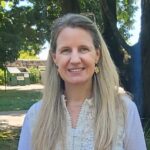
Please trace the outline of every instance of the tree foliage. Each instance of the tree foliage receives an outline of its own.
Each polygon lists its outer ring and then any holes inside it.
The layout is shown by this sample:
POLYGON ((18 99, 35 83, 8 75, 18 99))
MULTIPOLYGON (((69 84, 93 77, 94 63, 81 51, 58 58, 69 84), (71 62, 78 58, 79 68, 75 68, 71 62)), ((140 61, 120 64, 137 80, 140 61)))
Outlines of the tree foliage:
POLYGON ((19 38, 16 33, 16 27, 11 24, 13 24, 11 19, 10 18, 10 14, 4 9, 5 5, 5 2, 3 1, 1 1, 0 10, 0 65, 1 67, 6 60, 10 60, 11 61, 13 57, 15 57, 17 55, 17 51, 18 51, 20 47, 19 46, 19 38))
MULTIPOLYGON (((56 0, 9 0, 5 1, 1 1, 0 10, 0 62, 1 66, 3 65, 6 60, 12 61, 17 59, 19 55, 19 51, 23 49, 29 51, 34 49, 36 53, 39 53, 41 46, 45 43, 46 39, 48 42, 50 38, 50 27, 54 19, 63 14, 70 12, 82 13, 91 17, 98 25, 103 32, 104 30, 104 23, 102 18, 101 7, 101 0, 56 0)), ((117 20, 119 24, 119 29, 126 40, 129 36, 127 29, 130 27, 131 28, 133 21, 132 17, 135 9, 132 4, 133 0, 128 1, 126 0, 113 0, 117 6, 117 16, 118 16, 117 20), (120 10, 124 8, 125 12, 124 13, 120 10), (126 13, 131 9, 130 13, 126 13)))
MULTIPOLYGON (((13 61, 19 57, 19 51, 23 49, 23 50, 30 51, 34 50, 36 54, 40 52, 41 46, 45 43, 46 39, 48 42, 50 38, 50 27, 54 19, 68 12, 81 13, 91 18, 99 27, 106 41, 109 48, 111 54, 115 62, 123 74, 123 78, 127 77, 129 73, 124 71, 127 66, 123 60, 128 54, 132 50, 131 46, 127 42, 127 41, 131 35, 129 31, 133 28, 134 18, 134 14, 137 9, 135 0, 6 0, 8 1, 2 0, 0 2, 0 68, 4 65, 6 61, 13 61), (24 3, 24 5, 21 4, 24 3)), ((150 83, 149 78, 149 47, 150 36, 149 29, 149 24, 150 4, 149 0, 142 0, 142 23, 141 42, 142 48, 143 64, 144 90, 147 93, 144 93, 144 97, 146 100, 145 104, 146 110, 148 110, 146 106, 148 106, 149 97, 149 87, 148 89, 150 83)))
POLYGON ((137 12, 138 6, 137 8, 135 0, 118 0, 116 1, 117 9, 117 18, 118 26, 119 30, 125 39, 126 40, 128 40, 131 35, 129 32, 132 28, 133 30, 133 24, 135 21, 134 17, 136 10, 137 12))
POLYGON ((40 58, 36 55, 34 50, 28 51, 23 50, 19 51, 19 57, 17 58, 22 59, 28 59, 33 60, 38 59, 40 58))
POLYGON ((32 1, 32 0, 24 5, 21 5, 21 1, 17 0, 13 0, 15 1, 8 1, 7 3, 3 1, 0 6, 0 67, 4 67, 3 66, 6 61, 13 61, 18 58, 19 54, 19 51, 23 49, 29 51, 33 50, 33 48, 37 54, 40 50, 42 46, 45 42, 47 39, 48 41, 50 37, 49 32, 50 34, 50 26, 53 20, 58 17, 60 11, 60 7, 56 2, 52 1, 32 1), (11 7, 7 8, 6 7, 8 3, 11 3, 11 7))

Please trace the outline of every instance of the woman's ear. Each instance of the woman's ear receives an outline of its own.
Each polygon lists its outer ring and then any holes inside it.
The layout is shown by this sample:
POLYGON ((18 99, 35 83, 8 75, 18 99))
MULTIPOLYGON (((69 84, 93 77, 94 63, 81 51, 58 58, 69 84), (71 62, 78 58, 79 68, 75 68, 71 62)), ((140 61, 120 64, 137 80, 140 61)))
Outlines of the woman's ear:
POLYGON ((100 58, 100 50, 98 48, 96 51, 96 64, 97 64, 100 58))

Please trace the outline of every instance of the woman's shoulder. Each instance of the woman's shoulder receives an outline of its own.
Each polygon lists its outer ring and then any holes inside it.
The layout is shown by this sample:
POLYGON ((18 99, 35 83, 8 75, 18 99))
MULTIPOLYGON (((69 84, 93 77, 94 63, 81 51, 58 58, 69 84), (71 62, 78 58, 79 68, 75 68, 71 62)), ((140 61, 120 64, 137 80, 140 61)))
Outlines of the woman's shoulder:
POLYGON ((121 100, 122 100, 125 107, 128 112, 132 110, 136 109, 136 107, 135 102, 134 102, 132 97, 131 94, 130 94, 121 87, 119 87, 118 92, 121 100))
POLYGON ((42 104, 42 101, 41 100, 37 102, 32 105, 27 112, 25 116, 24 123, 24 129, 26 125, 27 126, 31 129, 30 130, 31 132, 35 124, 38 117, 39 112, 42 104))
POLYGON ((136 105, 134 101, 132 100, 132 96, 128 95, 130 94, 124 93, 125 94, 121 95, 121 99, 122 99, 126 108, 127 113, 126 117, 125 126, 125 134, 124 141, 125 149, 133 149, 142 150, 146 150, 146 148, 145 144, 143 131, 138 110, 136 105))
POLYGON ((41 100, 37 102, 32 105, 27 112, 27 114, 25 114, 29 117, 30 116, 34 117, 33 116, 37 115, 40 110, 42 104, 42 100, 41 100))
POLYGON ((127 112, 130 112, 135 110, 136 108, 137 110, 137 107, 135 103, 130 95, 126 93, 125 93, 121 95, 121 99, 123 102, 126 108, 127 112))
POLYGON ((124 108, 125 106, 126 118, 126 124, 128 124, 129 126, 133 123, 133 119, 136 123, 140 118, 139 113, 136 105, 134 101, 133 101, 131 96, 127 94, 123 94, 121 97, 122 101, 123 99, 124 108))

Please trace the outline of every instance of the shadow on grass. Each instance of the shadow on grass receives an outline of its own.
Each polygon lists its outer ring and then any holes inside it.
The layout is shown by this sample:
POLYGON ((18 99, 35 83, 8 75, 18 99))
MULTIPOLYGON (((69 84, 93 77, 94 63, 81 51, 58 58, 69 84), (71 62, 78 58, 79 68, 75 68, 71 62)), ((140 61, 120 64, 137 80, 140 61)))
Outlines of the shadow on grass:
POLYGON ((10 126, 5 122, 6 123, 2 122, 4 123, 0 123, 0 150, 17 150, 19 138, 20 133, 21 129, 21 127, 10 126))
POLYGON ((30 106, 34 103, 38 101, 42 98, 42 94, 40 90, 23 90, 25 91, 21 90, 22 91, 16 90, 9 90, 5 92, 4 90, 0 90, 0 111, 12 111, 25 110, 29 109, 30 106))
POLYGON ((144 128, 144 134, 146 142, 147 150, 150 150, 150 118, 142 118, 143 130, 144 128))

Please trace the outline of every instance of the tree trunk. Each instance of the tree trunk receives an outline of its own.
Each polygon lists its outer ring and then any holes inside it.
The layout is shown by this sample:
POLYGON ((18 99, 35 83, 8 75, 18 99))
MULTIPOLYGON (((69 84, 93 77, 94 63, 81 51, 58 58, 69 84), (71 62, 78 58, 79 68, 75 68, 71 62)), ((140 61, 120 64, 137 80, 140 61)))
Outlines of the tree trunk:
POLYGON ((120 74, 121 82, 126 89, 128 90, 130 89, 129 78, 129 77, 126 72, 127 72, 125 69, 126 66, 125 65, 123 62, 124 57, 124 53, 121 50, 121 46, 127 50, 128 50, 129 52, 130 48, 125 42, 125 41, 120 34, 117 28, 117 22, 116 5, 116 0, 101 0, 101 7, 103 19, 104 25, 104 29, 103 36, 106 42, 109 49, 111 55, 115 63, 119 70, 120 74))
POLYGON ((149 19, 150 11, 150 0, 142 0, 141 3, 142 12, 141 25, 141 35, 140 37, 141 41, 142 57, 143 74, 143 95, 144 101, 143 105, 144 105, 143 113, 144 117, 150 117, 150 17, 149 19))
POLYGON ((62 2, 62 12, 63 14, 70 13, 80 13, 80 9, 79 0, 64 0, 60 1, 62 2))
POLYGON ((118 67, 120 66, 120 55, 118 52, 119 52, 119 44, 115 36, 114 37, 114 33, 110 23, 110 21, 105 11, 106 7, 108 7, 109 11, 110 12, 111 12, 114 22, 115 27, 117 23, 116 14, 116 5, 115 0, 105 0, 105 2, 102 1, 101 3, 102 5, 102 12, 104 27, 103 36, 107 44, 110 51, 111 55, 113 58, 113 59, 118 67), (119 61, 116 60, 118 60, 119 58, 119 61))

